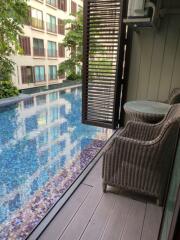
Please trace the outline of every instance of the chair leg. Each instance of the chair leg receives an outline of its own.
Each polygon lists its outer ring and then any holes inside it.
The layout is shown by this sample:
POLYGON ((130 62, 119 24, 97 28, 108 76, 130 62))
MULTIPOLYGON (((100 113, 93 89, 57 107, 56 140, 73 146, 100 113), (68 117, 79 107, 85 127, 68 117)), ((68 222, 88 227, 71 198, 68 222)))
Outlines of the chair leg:
POLYGON ((103 188, 103 192, 106 193, 107 189, 107 184, 104 183, 102 184, 103 188))

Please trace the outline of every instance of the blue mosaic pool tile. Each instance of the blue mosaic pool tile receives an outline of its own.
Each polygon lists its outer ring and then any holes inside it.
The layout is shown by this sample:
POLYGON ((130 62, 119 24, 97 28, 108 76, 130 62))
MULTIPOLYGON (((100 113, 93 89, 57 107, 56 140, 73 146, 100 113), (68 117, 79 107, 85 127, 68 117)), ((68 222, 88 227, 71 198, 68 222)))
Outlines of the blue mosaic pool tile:
POLYGON ((50 106, 45 104, 44 100, 38 104, 42 109, 36 108, 36 101, 32 100, 33 104, 27 103, 25 107, 22 103, 14 108, 8 108, 4 111, 0 113, 0 123, 1 121, 5 124, 0 127, 0 159, 2 159, 0 163, 0 183, 2 187, 0 190, 0 194, 2 201, 0 205, 0 239, 25 239, 47 213, 52 206, 56 203, 92 160, 97 153, 104 144, 108 136, 103 129, 81 124, 81 94, 80 90, 76 90, 71 93, 45 95, 46 102, 50 102, 50 106), (7 129, 11 129, 11 133, 5 137, 7 129), (59 102, 55 101, 60 97, 59 102), (34 113, 30 114, 29 109, 34 113))

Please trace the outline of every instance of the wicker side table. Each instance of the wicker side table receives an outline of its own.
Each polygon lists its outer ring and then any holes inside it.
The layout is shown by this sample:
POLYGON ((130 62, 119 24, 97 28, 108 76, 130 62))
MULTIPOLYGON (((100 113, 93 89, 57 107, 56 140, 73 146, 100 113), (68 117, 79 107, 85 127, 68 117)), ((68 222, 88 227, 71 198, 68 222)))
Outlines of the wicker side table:
POLYGON ((162 120, 163 118, 167 113, 171 105, 163 103, 150 101, 143 101, 139 100, 137 101, 131 101, 127 102, 124 106, 124 109, 126 114, 127 120, 141 121, 149 123, 156 123, 162 120))

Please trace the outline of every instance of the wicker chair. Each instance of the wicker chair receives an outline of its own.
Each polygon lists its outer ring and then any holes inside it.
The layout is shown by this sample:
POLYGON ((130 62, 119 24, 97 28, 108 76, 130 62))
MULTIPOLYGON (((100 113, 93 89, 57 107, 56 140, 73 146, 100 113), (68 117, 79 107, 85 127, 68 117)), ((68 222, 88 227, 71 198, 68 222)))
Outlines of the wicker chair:
POLYGON ((180 103, 180 88, 177 88, 173 89, 173 90, 170 94, 168 98, 168 99, 167 103, 172 104, 170 105, 180 103))
POLYGON ((180 120, 180 104, 174 104, 170 109, 165 118, 159 124, 149 124, 141 122, 128 122, 124 130, 120 131, 104 154, 103 159, 103 170, 102 174, 103 180, 103 191, 106 193, 107 185, 119 187, 124 189, 151 196, 156 198, 158 203, 162 204, 164 197, 165 190, 174 157, 179 134, 180 120))

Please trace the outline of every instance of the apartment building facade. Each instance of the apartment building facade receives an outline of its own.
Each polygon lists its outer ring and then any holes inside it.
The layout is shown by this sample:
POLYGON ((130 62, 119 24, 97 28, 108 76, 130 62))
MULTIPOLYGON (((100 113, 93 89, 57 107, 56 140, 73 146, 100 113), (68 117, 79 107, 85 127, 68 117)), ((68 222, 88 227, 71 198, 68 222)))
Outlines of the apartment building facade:
POLYGON ((75 17, 77 11, 81 8, 83 3, 82 0, 29 0, 28 4, 30 8, 29 15, 30 13, 30 20, 24 26, 24 35, 19 37, 20 45, 23 51, 21 55, 12 56, 12 60, 15 62, 15 66, 14 73, 12 79, 15 85, 20 89, 35 88, 33 87, 47 86, 60 83, 65 80, 65 76, 59 76, 57 72, 58 70, 58 65, 63 61, 69 57, 69 50, 64 48, 62 44, 65 35, 67 30, 64 21, 66 19, 75 17))

